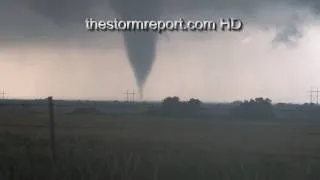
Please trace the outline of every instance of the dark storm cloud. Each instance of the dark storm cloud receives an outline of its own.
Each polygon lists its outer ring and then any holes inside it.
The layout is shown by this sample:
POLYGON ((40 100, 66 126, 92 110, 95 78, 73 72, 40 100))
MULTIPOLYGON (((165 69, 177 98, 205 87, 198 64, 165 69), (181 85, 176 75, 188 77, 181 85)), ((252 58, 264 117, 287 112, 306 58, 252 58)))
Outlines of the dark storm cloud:
MULTIPOLYGON (((320 4, 318 0, 91 0, 0 0, 0 21, 1 25, 0 32, 0 40, 6 44, 14 42, 50 42, 54 41, 63 42, 67 42, 73 40, 88 39, 99 36, 95 33, 85 33, 84 23, 85 17, 110 18, 116 17, 121 19, 152 20, 163 18, 168 18, 177 16, 190 17, 207 18, 221 16, 225 17, 230 15, 242 17, 246 24, 261 26, 269 26, 277 29, 277 34, 272 42, 281 43, 294 44, 303 34, 303 26, 307 23, 305 18, 296 18, 296 11, 308 9, 308 13, 319 14, 320 4)), ((157 34, 152 32, 145 33, 139 32, 125 32, 123 35, 128 57, 133 68, 137 81, 138 86, 141 90, 146 80, 156 55, 157 34)), ((104 36, 112 37, 113 33, 105 33, 104 36)), ((298 13, 298 16, 305 16, 305 13, 298 13)))
MULTIPOLYGON (((156 9, 161 12, 162 17, 174 17, 175 15, 184 16, 192 15, 197 16, 201 16, 203 11, 210 10, 216 16, 234 14, 242 17, 248 24, 259 23, 264 23, 263 19, 267 19, 271 24, 279 21, 276 16, 272 19, 267 17, 259 17, 260 19, 254 18, 261 10, 272 11, 280 6, 283 7, 289 6, 294 9, 308 8, 315 14, 320 12, 320 2, 316 0, 151 0, 147 1, 141 0, 57 0, 0 0, 0 16, 1 14, 0 22, 2 26, 0 30, 0 40, 10 41, 37 40, 42 39, 46 41, 52 37, 55 39, 86 38, 96 37, 102 35, 93 35, 85 32, 83 22, 86 17, 111 18, 115 16, 113 5, 130 2, 130 5, 125 5, 135 13, 139 13, 139 9, 143 9, 152 12, 156 9), (135 9, 132 4, 139 4, 135 9)), ((277 31, 281 34, 286 34, 287 30, 280 32, 284 27, 280 27, 277 31)), ((288 19, 283 19, 283 26, 287 24, 288 19)), ((265 16, 270 16, 270 14, 265 14, 265 16)))
POLYGON ((98 39, 105 39, 105 42, 115 40, 114 35, 118 36, 119 33, 115 33, 111 36, 101 36, 101 33, 88 33, 84 27, 84 20, 88 17, 112 17, 113 15, 111 11, 106 11, 107 7, 95 6, 91 6, 87 0, 72 1, 52 0, 0 0, 0 46, 9 46, 21 43, 62 43, 67 44, 71 42, 83 43, 89 45, 98 39))
MULTIPOLYGON (((114 11, 109 0, 20 0, 0 0, 0 21, 1 25, 0 34, 0 40, 5 41, 25 41, 23 40, 35 41, 53 39, 87 38, 102 36, 99 34, 85 33, 83 22, 85 17, 111 18, 115 16, 114 11)), ((163 11, 162 16, 166 16, 171 17, 177 15, 187 16, 189 14, 201 16, 201 13, 206 10, 211 10, 215 16, 223 15, 227 16, 232 13, 236 15, 242 16, 245 21, 249 24, 258 23, 262 23, 265 21, 259 19, 253 19, 263 9, 272 10, 280 5, 284 6, 290 6, 297 9, 302 8, 308 8, 315 13, 320 13, 320 2, 316 0, 226 0, 149 0, 146 5, 139 4, 141 0, 132 0, 131 3, 137 2, 140 9, 149 9, 151 13, 155 6, 151 4, 157 4, 160 8, 156 9, 163 11), (256 22, 250 21, 252 19, 256 22)), ((261 17, 272 23, 277 20, 275 16, 274 19, 266 17, 261 17)), ((121 1, 114 0, 115 4, 121 1)), ((287 20, 283 19, 284 26, 287 20)), ((277 30, 285 29, 283 26, 277 30)), ((265 16, 269 16, 271 14, 265 14, 265 16)))

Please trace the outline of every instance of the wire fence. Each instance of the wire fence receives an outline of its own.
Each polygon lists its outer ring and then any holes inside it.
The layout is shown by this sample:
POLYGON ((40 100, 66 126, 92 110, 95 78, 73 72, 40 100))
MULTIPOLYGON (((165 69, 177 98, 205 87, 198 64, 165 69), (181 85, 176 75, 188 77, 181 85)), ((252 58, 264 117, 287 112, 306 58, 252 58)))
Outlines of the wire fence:
MULTIPOLYGON (((33 131, 37 132, 37 129, 45 130, 41 132, 48 132, 51 155, 54 162, 56 158, 56 129, 65 131, 67 134, 74 129, 78 130, 85 129, 91 129, 95 131, 98 129, 105 129, 106 125, 102 123, 104 125, 90 125, 90 123, 79 124, 79 120, 83 119, 83 115, 99 115, 102 111, 107 112, 122 112, 124 107, 124 111, 129 111, 131 109, 138 110, 133 108, 137 105, 132 103, 102 102, 97 102, 87 101, 83 102, 75 101, 68 101, 56 100, 54 101, 52 97, 48 97, 47 99, 43 100, 4 100, 0 101, 0 132, 10 132, 16 129, 22 130, 31 129, 27 132, 33 131), (64 121, 71 118, 67 115, 72 115, 71 121, 64 121), (118 110, 122 108, 122 111, 118 110)), ((88 122, 88 117, 85 117, 86 122, 88 122)), ((146 105, 142 106, 146 108, 146 105)))
MULTIPOLYGON (((66 133, 71 132, 73 128, 77 130, 88 129, 93 129, 88 133, 91 133, 100 129, 104 129, 108 128, 108 123, 106 124, 102 123, 90 125, 90 123, 77 123, 83 118, 87 122, 88 118, 96 118, 90 115, 99 116, 99 113, 104 113, 104 116, 110 113, 137 113, 146 112, 152 103, 136 103, 126 102, 128 103, 120 102, 93 102, 89 101, 81 102, 77 101, 69 102, 67 101, 53 100, 51 96, 46 99, 42 100, 25 101, 17 100, 12 100, 0 101, 0 133, 2 128, 13 129, 43 129, 47 135, 48 133, 51 155, 54 162, 56 158, 56 130, 67 130, 66 133), (75 119, 71 118, 67 115, 77 116, 75 119), (6 116, 1 117, 2 114, 6 114, 6 116), (24 121, 21 119, 28 119, 28 121, 24 121), (4 120, 5 117, 8 120, 4 120), (69 117, 72 120, 68 120, 69 117), (67 120, 66 124, 64 120, 67 120)), ((275 111, 279 117, 292 116, 290 117, 300 118, 311 112, 319 112, 318 110, 314 111, 315 110, 310 111, 305 109, 299 109, 297 105, 296 107, 278 107, 275 111)), ((221 105, 212 105, 212 109, 208 108, 208 111, 219 111, 227 114, 233 106, 227 105, 222 107, 221 105)))

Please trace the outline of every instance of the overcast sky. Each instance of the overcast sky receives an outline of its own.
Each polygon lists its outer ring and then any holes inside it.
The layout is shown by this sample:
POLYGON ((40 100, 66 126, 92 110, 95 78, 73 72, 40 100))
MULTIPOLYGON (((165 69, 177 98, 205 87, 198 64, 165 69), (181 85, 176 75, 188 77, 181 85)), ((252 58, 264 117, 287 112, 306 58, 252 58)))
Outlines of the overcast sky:
MULTIPOLYGON (((184 99, 195 97, 205 101, 229 101, 253 98, 259 96, 268 97, 277 102, 306 102, 310 100, 307 91, 312 87, 320 87, 320 61, 319 56, 320 28, 317 14, 319 5, 316 1, 282 0, 278 1, 272 0, 220 0, 215 1, 203 0, 186 1, 178 0, 167 1, 163 0, 160 4, 162 13, 161 18, 166 19, 176 19, 180 18, 197 20, 214 19, 231 16, 240 17, 245 24, 243 32, 208 32, 190 33, 180 32, 161 35, 157 47, 156 59, 145 86, 144 99, 149 100, 160 100, 167 96, 177 95, 184 99)), ((121 33, 113 32, 87 32, 84 25, 84 17, 94 17, 100 19, 111 19, 117 16, 109 5, 108 1, 96 0, 89 4, 85 1, 16 0, 0 0, 0 88, 4 88, 10 98, 42 98, 50 95, 57 98, 80 99, 113 99, 121 100, 125 99, 124 93, 126 90, 137 89, 134 76, 127 58, 121 33)), ((136 0, 139 5, 145 0, 136 0)), ((156 8, 142 6, 138 8, 156 8)))

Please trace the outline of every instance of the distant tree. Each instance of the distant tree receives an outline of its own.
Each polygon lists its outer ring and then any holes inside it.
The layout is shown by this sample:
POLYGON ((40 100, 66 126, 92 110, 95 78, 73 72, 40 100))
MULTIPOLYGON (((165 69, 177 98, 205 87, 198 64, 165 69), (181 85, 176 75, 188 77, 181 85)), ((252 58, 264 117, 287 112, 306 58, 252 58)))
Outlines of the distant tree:
POLYGON ((168 107, 172 108, 171 107, 179 105, 180 101, 179 97, 175 97, 177 96, 173 97, 168 97, 163 100, 162 104, 164 107, 168 107))
POLYGON ((200 106, 201 105, 201 101, 198 99, 191 98, 188 102, 189 105, 194 106, 200 106))
POLYGON ((260 97, 253 99, 243 101, 245 102, 240 103, 240 105, 234 108, 233 113, 234 116, 239 118, 250 119, 258 119, 256 120, 263 119, 269 119, 274 117, 273 109, 272 105, 272 101, 268 98, 265 99, 260 97))
POLYGON ((163 104, 178 104, 180 101, 179 97, 175 96, 173 97, 168 97, 163 100, 163 104))
POLYGON ((235 105, 239 105, 243 102, 241 101, 233 101, 232 104, 235 105))
POLYGON ((175 97, 168 97, 163 100, 162 105, 162 110, 167 113, 172 113, 177 112, 180 108, 180 101, 179 97, 173 96, 175 97))
POLYGON ((200 111, 202 102, 198 99, 191 98, 187 103, 187 108, 188 108, 190 113, 198 113, 200 111))
POLYGON ((182 101, 176 96, 173 97, 168 97, 163 100, 162 105, 162 113, 166 115, 183 116, 183 117, 190 116, 198 115, 200 113, 201 107, 202 102, 200 100, 193 98, 192 98, 188 101, 184 102, 182 101))

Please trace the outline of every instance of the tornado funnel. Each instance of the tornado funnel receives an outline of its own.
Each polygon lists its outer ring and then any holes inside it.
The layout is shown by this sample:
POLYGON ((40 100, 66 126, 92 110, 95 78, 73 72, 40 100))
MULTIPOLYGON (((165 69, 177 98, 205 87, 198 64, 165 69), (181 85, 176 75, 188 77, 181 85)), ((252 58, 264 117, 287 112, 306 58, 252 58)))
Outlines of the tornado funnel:
MULTIPOLYGON (((123 32, 123 34, 127 55, 129 60, 136 79, 136 82, 139 89, 140 98, 144 97, 143 96, 143 90, 145 83, 152 68, 153 63, 155 59, 156 53, 157 38, 158 38, 157 32, 144 30, 133 30, 128 29, 127 31, 123 32)), ((159 1, 153 0, 112 0, 111 4, 113 8, 120 17, 120 20, 148 21, 153 20, 158 20, 161 13, 161 9, 159 5, 159 1)))
POLYGON ((142 96, 144 86, 152 67, 154 59, 155 59, 156 50, 157 34, 154 32, 124 32, 124 40, 128 57, 133 71, 135 76, 137 85, 139 89, 140 96, 142 96))

